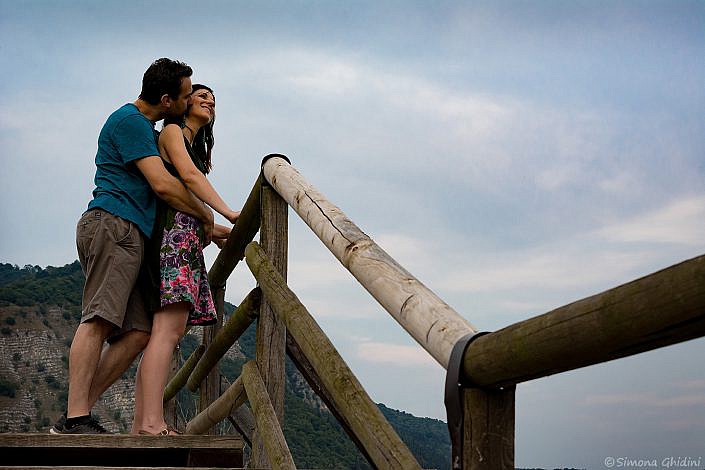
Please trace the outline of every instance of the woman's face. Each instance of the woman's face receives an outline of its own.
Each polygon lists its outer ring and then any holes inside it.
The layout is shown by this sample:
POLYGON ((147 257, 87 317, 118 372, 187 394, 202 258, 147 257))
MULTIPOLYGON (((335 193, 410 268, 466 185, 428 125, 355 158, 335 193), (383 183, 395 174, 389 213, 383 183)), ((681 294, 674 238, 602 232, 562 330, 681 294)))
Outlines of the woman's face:
POLYGON ((188 114, 201 117, 208 122, 211 122, 215 116, 215 99, 213 94, 206 89, 199 89, 194 91, 189 99, 189 104, 191 107, 188 114))

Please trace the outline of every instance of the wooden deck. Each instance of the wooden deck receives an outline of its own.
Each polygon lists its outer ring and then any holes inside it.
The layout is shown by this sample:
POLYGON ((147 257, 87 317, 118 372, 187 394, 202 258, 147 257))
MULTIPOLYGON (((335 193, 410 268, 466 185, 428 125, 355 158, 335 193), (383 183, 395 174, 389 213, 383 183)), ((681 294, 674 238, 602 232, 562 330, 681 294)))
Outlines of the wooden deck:
POLYGON ((30 468, 34 469, 53 468, 97 468, 106 469, 149 468, 153 469, 166 468, 228 468, 233 469, 242 467, 243 457, 243 442, 241 438, 232 436, 191 435, 169 436, 139 436, 115 434, 107 435, 63 435, 41 434, 0 434, 0 469, 9 469, 30 468))

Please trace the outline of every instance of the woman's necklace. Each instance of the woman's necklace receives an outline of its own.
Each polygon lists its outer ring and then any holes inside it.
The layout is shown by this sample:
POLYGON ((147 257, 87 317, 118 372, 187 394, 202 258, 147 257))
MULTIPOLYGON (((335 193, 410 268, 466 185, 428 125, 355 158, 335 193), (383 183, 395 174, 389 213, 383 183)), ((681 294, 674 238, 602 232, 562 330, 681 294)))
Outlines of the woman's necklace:
POLYGON ((191 129, 188 125, 184 124, 184 127, 189 130, 190 134, 189 143, 191 143, 192 142, 194 138, 196 133, 195 133, 193 129, 191 129))

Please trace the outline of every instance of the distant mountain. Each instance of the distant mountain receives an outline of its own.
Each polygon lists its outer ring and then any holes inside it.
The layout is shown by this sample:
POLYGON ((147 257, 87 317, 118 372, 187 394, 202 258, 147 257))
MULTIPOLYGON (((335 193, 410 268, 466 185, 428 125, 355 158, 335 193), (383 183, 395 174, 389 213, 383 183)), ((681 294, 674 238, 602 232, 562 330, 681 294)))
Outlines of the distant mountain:
MULTIPOLYGON (((65 408, 67 395, 68 351, 80 314, 81 295, 84 279, 79 263, 75 262, 61 267, 18 266, 0 263, 0 432, 31 432, 46 431, 65 408)), ((364 469, 371 468, 326 407, 310 388, 291 362, 287 359, 284 433, 298 468, 319 468, 364 469)), ((450 469, 450 445, 446 423, 439 420, 419 417, 378 404, 381 410, 424 468, 450 469)), ((105 427, 116 432, 125 432, 130 428, 133 410, 133 389, 135 368, 134 364, 105 394, 94 410, 105 427)), ((232 382, 239 375, 242 365, 255 355, 255 327, 251 326, 221 361, 221 374, 232 382)), ((195 413, 196 396, 184 390, 178 396, 178 411, 188 419, 195 413)), ((199 333, 197 329, 185 337, 180 348, 183 358, 187 357, 200 342, 199 333)), ((226 316, 234 310, 234 306, 226 304, 226 316)), ((232 429, 228 423, 224 428, 232 429)))

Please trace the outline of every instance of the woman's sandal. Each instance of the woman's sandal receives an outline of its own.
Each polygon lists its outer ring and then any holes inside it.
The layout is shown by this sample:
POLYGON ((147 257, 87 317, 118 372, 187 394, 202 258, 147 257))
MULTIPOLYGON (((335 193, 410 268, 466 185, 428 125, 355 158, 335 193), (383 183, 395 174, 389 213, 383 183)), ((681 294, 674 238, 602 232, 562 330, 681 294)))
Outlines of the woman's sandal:
POLYGON ((157 433, 152 433, 148 431, 144 430, 140 430, 137 435, 158 436, 168 436, 181 435, 183 434, 170 426, 168 426, 161 431, 157 433))

